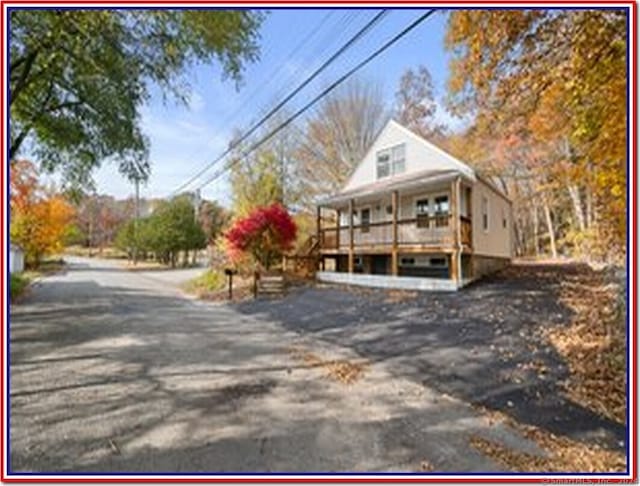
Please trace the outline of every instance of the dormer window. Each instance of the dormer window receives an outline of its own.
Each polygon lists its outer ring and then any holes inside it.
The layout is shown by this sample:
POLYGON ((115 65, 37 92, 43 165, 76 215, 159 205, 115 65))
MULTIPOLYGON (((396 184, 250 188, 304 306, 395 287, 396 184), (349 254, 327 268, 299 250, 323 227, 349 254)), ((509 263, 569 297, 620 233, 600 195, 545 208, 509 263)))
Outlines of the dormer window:
POLYGON ((377 163, 376 168, 377 179, 379 179, 402 173, 405 171, 405 144, 401 144, 382 150, 377 153, 377 163))

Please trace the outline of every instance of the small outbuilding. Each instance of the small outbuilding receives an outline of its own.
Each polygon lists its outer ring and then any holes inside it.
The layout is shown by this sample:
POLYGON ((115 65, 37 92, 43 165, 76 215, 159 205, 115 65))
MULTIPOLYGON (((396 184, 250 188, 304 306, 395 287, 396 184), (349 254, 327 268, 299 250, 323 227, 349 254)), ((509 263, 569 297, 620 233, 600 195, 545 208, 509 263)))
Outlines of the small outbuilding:
POLYGON ((9 267, 9 269, 11 274, 20 272, 24 271, 24 252, 22 248, 10 242, 9 267))

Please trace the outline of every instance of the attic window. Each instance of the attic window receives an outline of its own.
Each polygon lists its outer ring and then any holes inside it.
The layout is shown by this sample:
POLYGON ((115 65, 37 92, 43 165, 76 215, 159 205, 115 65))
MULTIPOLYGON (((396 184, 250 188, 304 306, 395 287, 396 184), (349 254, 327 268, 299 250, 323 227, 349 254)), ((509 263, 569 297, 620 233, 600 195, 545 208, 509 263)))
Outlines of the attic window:
POLYGON ((382 150, 377 153, 377 162, 376 169, 377 179, 385 178, 386 177, 399 174, 405 171, 405 144, 399 144, 388 149, 382 150))

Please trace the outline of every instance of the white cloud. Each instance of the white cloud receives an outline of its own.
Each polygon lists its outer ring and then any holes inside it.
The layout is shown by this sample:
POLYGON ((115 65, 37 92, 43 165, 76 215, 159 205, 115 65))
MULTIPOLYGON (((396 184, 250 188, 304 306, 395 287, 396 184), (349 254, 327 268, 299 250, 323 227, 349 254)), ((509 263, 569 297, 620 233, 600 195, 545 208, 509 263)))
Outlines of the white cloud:
MULTIPOLYGON (((205 121, 194 115, 145 109, 142 113, 141 125, 144 132, 150 139, 150 151, 151 173, 149 180, 141 189, 141 194, 145 197, 166 197, 181 184, 186 181, 225 150, 228 144, 231 134, 224 130, 217 129, 212 122, 205 121)), ((111 194, 117 197, 129 197, 133 192, 133 186, 119 173, 115 164, 105 164, 95 175, 98 192, 111 194)))
POLYGON ((193 91, 190 96, 188 104, 189 110, 194 113, 202 112, 206 106, 206 102, 202 95, 195 91, 193 91))

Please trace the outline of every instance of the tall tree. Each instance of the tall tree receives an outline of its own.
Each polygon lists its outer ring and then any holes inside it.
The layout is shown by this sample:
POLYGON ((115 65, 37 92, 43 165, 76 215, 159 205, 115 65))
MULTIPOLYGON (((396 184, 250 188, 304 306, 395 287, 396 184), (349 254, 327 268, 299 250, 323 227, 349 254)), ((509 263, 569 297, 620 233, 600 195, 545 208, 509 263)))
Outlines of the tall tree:
POLYGON ((419 134, 428 140, 437 143, 442 143, 447 128, 435 119, 438 108, 435 97, 432 79, 429 70, 424 66, 420 66, 415 70, 409 69, 401 76, 396 94, 396 101, 394 115, 398 121, 411 130, 419 134))
POLYGON ((536 203, 548 226, 556 219, 555 227, 570 227, 595 243, 601 242, 602 254, 623 253, 626 227, 626 58, 626 12, 621 10, 548 10, 456 11, 450 15, 446 44, 453 54, 449 87, 451 107, 457 112, 475 115, 474 134, 486 149, 479 162, 490 160, 496 146, 508 140, 518 140, 518 151, 537 154, 524 172, 515 170, 521 166, 519 160, 512 158, 503 173, 509 173, 514 184, 531 186, 534 197, 527 202, 536 203))
POLYGON ((318 195, 323 195, 338 191, 361 160, 390 116, 381 91, 377 85, 356 78, 326 97, 314 114, 309 119, 298 151, 296 177, 306 199, 306 204, 310 206, 318 195))
POLYGON ((13 242, 21 246, 25 252, 25 261, 27 266, 34 267, 38 265, 44 255, 61 250, 68 228, 73 216, 73 207, 59 194, 47 189, 38 181, 34 165, 30 161, 22 160, 15 164, 16 170, 12 172, 10 181, 11 201, 10 207, 11 217, 10 237, 13 242))
POLYGON ((132 179, 146 177, 149 171, 148 144, 140 129, 140 107, 149 97, 149 89, 152 83, 168 95, 185 102, 189 95, 187 80, 181 75, 190 64, 218 61, 226 74, 238 82, 245 64, 256 59, 258 30, 264 15, 256 10, 193 10, 171 9, 145 10, 57 10, 13 9, 10 18, 10 159, 14 160, 28 141, 29 151, 38 156, 46 170, 59 169, 70 183, 87 184, 92 170, 105 160, 115 161, 123 174, 132 179))
POLYGON ((226 227, 230 220, 230 215, 227 209, 224 208, 214 201, 203 201, 199 209, 197 219, 205 235, 208 244, 212 244, 221 235, 224 228, 226 227))
POLYGON ((233 211, 236 216, 245 216, 256 207, 267 206, 276 202, 283 203, 283 186, 281 174, 282 166, 282 160, 277 157, 275 152, 267 148, 259 151, 249 157, 242 157, 235 159, 231 174, 232 196, 232 203, 233 211))

